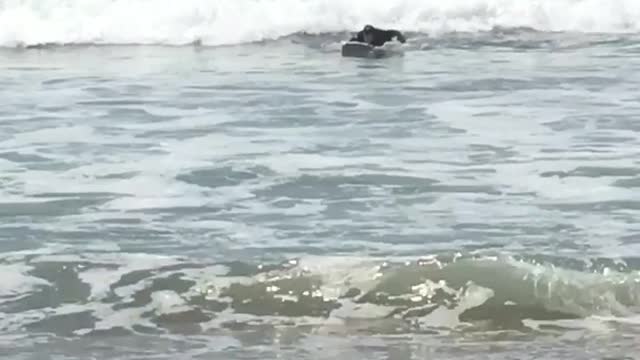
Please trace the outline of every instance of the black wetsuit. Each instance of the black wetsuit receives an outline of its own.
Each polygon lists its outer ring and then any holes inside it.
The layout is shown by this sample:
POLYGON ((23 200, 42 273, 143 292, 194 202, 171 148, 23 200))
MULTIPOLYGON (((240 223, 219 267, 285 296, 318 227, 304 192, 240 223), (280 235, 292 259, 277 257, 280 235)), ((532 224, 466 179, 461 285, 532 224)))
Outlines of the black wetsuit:
POLYGON ((392 40, 395 36, 402 44, 406 41, 405 37, 399 31, 395 30, 386 30, 378 29, 370 25, 366 25, 363 29, 350 39, 350 41, 355 41, 367 43, 373 46, 381 46, 385 43, 392 40), (366 35, 369 35, 369 41, 366 41, 366 35))

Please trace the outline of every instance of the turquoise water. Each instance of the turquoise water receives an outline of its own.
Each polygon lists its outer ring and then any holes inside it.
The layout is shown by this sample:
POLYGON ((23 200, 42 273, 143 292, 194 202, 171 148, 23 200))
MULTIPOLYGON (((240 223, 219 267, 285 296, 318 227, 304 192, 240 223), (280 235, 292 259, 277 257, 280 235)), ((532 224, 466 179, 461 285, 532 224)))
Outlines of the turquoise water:
POLYGON ((633 37, 512 31, 430 37, 413 33, 403 55, 380 60, 340 58, 340 35, 296 35, 275 41, 225 47, 99 46, 50 47, 0 50, 0 191, 0 267, 4 280, 0 288, 0 342, 12 359, 66 358, 71 359, 259 358, 354 359, 475 358, 479 357, 585 359, 630 357, 637 344, 640 297, 640 196, 638 76, 638 43, 633 37))

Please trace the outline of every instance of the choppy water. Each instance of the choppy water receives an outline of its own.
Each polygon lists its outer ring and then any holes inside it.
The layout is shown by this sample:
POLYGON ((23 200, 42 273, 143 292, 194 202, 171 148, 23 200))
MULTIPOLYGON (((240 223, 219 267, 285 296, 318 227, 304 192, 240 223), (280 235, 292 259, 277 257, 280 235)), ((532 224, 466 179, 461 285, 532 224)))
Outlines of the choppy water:
POLYGON ((634 356, 640 334, 640 166, 639 44, 635 36, 538 33, 526 30, 497 29, 489 32, 431 37, 413 33, 403 55, 377 61, 340 58, 339 45, 345 34, 291 36, 280 40, 225 47, 84 46, 7 49, 0 51, 0 274, 0 344, 7 359, 176 359, 368 359, 479 358, 620 359, 634 356))

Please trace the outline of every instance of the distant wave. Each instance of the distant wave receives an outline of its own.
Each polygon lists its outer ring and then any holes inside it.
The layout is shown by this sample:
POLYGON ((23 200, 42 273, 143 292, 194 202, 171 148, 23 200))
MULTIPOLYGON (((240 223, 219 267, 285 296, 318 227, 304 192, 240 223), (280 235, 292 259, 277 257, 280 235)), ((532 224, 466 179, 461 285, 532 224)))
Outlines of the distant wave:
POLYGON ((640 28, 640 2, 633 0, 459 0, 434 1, 414 0, 218 0, 183 0, 178 2, 166 0, 0 0, 0 46, 11 47, 45 44, 148 44, 181 45, 195 43, 212 46, 235 44, 279 38, 296 33, 331 33, 356 30, 369 23, 382 27, 391 27, 406 31, 434 33, 457 31, 473 32, 490 30, 495 27, 522 27, 545 31, 556 31, 622 33, 637 32, 640 28))

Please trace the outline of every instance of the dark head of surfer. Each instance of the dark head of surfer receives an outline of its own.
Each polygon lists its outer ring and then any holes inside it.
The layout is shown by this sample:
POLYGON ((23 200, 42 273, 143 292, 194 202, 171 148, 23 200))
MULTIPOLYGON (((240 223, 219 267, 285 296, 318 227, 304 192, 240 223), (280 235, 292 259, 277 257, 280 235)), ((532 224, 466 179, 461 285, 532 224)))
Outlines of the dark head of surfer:
POLYGON ((371 25, 366 24, 363 29, 350 39, 350 41, 356 41, 366 43, 373 46, 381 46, 385 43, 395 38, 402 43, 405 43, 406 39, 401 32, 392 29, 386 30, 376 28, 371 25))

